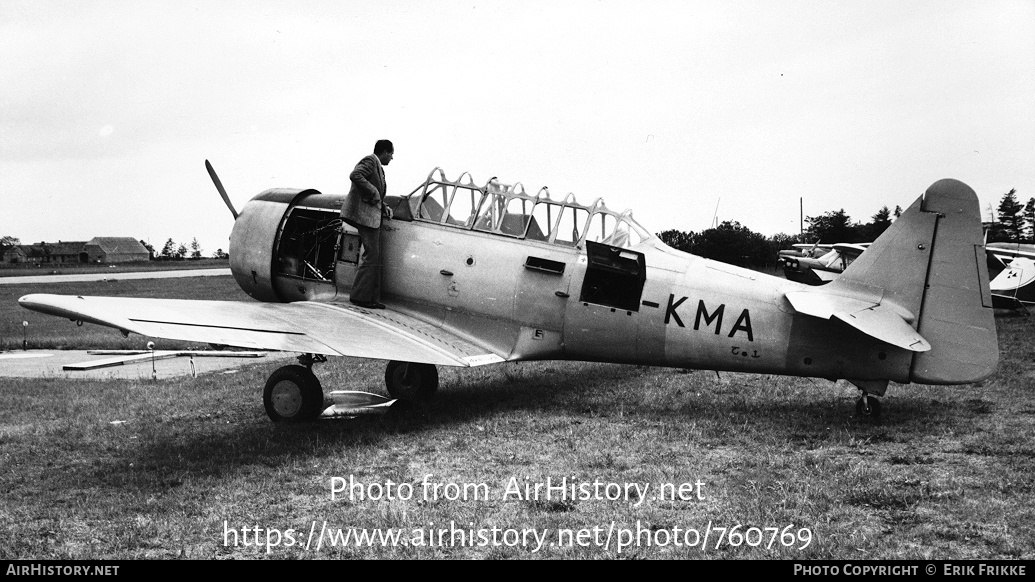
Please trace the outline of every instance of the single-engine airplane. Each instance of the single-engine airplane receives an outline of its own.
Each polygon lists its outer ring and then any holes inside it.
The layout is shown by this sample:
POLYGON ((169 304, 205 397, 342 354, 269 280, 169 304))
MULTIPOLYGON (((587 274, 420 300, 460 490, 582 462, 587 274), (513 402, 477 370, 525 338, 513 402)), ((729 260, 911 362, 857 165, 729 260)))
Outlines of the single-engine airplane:
POLYGON ((990 271, 994 267, 996 271, 990 283, 990 287, 994 306, 998 308, 1027 311, 1028 306, 1035 304, 1035 246, 1029 244, 1007 243, 990 243, 986 245, 990 271))
POLYGON ((237 214, 207 161, 212 178, 236 218, 230 240, 231 271, 241 288, 258 302, 96 297, 31 294, 18 300, 27 309, 152 337, 300 353, 299 363, 275 370, 265 384, 263 403, 272 421, 315 419, 324 407, 323 388, 311 368, 331 355, 389 360, 385 375, 388 393, 397 398, 424 399, 436 392, 439 365, 466 367, 525 360, 578 360, 848 380, 862 390, 856 413, 876 418, 888 383, 962 384, 976 382, 995 372, 998 353, 977 196, 966 184, 953 180, 938 180, 856 261, 834 281, 818 288, 705 259, 669 248, 637 223, 629 212, 613 212, 600 199, 583 206, 571 194, 556 201, 545 187, 531 196, 520 183, 506 185, 493 178, 479 187, 468 173, 450 181, 438 167, 410 195, 385 198, 395 216, 383 225, 383 311, 350 305, 348 296, 357 266, 359 238, 355 230, 338 220, 344 196, 297 189, 270 189, 257 195, 237 214))
POLYGON ((782 250, 778 252, 778 260, 782 263, 785 277, 790 280, 811 285, 822 285, 830 282, 846 269, 854 260, 866 250, 870 243, 839 243, 831 245, 824 245, 817 243, 812 245, 804 244, 794 244, 794 250, 782 250))

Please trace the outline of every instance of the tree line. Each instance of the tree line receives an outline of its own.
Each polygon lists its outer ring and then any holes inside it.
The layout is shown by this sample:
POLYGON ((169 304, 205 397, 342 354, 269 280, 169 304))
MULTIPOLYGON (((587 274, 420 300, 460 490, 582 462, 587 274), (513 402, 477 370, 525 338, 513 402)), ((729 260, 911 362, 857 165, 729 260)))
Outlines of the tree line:
POLYGON ((902 209, 897 205, 893 211, 884 206, 874 214, 868 223, 854 222, 843 208, 836 211, 829 211, 817 216, 806 217, 807 229, 803 233, 795 235, 779 233, 770 237, 755 232, 735 221, 726 221, 713 228, 698 232, 688 232, 669 230, 656 234, 660 239, 671 247, 703 257, 748 268, 767 269, 774 267, 777 262, 778 251, 791 248, 796 243, 853 243, 872 242, 890 226, 894 219, 901 215, 902 209))
MULTIPOLYGON (((189 245, 175 242, 172 238, 167 239, 160 252, 157 252, 153 246, 142 240, 139 242, 149 251, 152 260, 174 260, 197 259, 203 258, 202 249, 195 236, 189 245)), ((215 251, 210 258, 222 259, 226 259, 229 255, 220 248, 215 251)))
MULTIPOLYGON (((796 243, 823 244, 872 242, 886 230, 903 212, 900 206, 891 211, 885 205, 865 223, 854 222, 843 209, 805 218, 808 227, 803 234, 791 235, 780 233, 770 237, 753 232, 736 221, 726 221, 716 227, 699 232, 688 232, 669 230, 656 234, 660 239, 671 247, 703 257, 749 268, 768 269, 776 265, 778 251, 791 248, 796 243)), ((1035 198, 1030 198, 1026 204, 1020 203, 1014 188, 1002 196, 996 219, 987 225, 987 242, 1006 242, 1035 243, 1035 198)))

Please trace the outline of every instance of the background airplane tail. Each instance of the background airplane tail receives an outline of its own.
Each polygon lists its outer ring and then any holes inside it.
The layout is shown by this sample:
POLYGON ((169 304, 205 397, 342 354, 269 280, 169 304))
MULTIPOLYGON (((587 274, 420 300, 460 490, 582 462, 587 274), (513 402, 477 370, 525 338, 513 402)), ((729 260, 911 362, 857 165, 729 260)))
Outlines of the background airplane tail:
POLYGON ((846 293, 880 295, 880 301, 899 312, 931 346, 930 351, 914 352, 910 378, 914 382, 933 384, 955 384, 975 382, 993 374, 998 362, 998 344, 992 306, 978 199, 971 187, 957 180, 945 179, 935 183, 902 214, 882 236, 831 284, 846 293))

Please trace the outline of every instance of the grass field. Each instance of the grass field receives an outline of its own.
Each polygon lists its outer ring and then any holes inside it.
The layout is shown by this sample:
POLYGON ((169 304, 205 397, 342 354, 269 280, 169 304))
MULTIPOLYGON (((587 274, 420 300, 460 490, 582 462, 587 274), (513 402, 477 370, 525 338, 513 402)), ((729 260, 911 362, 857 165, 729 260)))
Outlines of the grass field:
MULTIPOLYGON (((117 279, 105 281, 44 284, 0 285, 0 350, 22 349, 24 340, 30 349, 86 349, 95 348, 118 349, 142 349, 148 339, 135 335, 125 338, 115 329, 88 324, 78 327, 71 321, 26 310, 17 304, 18 297, 33 293, 80 295, 174 298, 179 299, 212 299, 252 301, 238 286, 231 276, 211 276, 168 279, 117 279)), ((187 343, 155 339, 158 349, 180 349, 188 347, 187 343)))
MULTIPOLYGON (((1035 558, 1035 405, 1032 400, 1035 318, 997 317, 1002 357, 998 373, 978 387, 892 386, 884 402, 884 418, 876 425, 853 418, 856 390, 843 382, 600 364, 548 362, 497 365, 466 370, 440 368, 441 388, 435 402, 405 417, 326 420, 306 425, 271 424, 262 409, 261 390, 271 367, 253 364, 236 372, 170 381, 1 380, 5 404, 0 409, 0 558, 499 558, 548 557, 894 559, 1035 558), (589 484, 648 484, 647 494, 619 498, 523 499, 504 495, 509 484, 543 483, 548 478, 589 484), (399 533, 413 545, 321 538, 304 545, 324 528, 333 532, 399 533), (381 499, 332 497, 332 488, 351 478, 381 499), (657 499, 662 484, 685 484, 682 497, 657 499), (461 547, 450 525, 475 534, 461 547)), ((46 292, 244 298, 228 276, 155 282, 124 282, 68 291, 49 285, 46 292)), ((117 332, 42 316, 29 325, 41 347, 102 343, 107 347, 139 347, 144 338, 121 339, 117 332)), ((326 389, 381 390, 383 363, 341 358, 315 367, 326 389)), ((21 344, 20 321, 33 315, 10 303, 27 290, 0 288, 3 341, 21 344)))

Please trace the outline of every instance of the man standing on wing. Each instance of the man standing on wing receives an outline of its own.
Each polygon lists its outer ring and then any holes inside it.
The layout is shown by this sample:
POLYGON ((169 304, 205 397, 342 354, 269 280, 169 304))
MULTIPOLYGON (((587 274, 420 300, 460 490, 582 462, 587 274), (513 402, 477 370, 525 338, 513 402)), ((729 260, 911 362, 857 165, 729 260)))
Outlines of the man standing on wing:
POLYGON ((388 165, 394 156, 394 145, 388 140, 377 140, 373 154, 361 159, 350 175, 351 187, 341 209, 341 220, 358 229, 361 245, 361 250, 355 278, 350 295, 350 303, 370 309, 381 309, 385 307, 380 301, 381 275, 380 228, 383 218, 392 219, 392 211, 384 203, 386 184, 383 166, 388 165))

